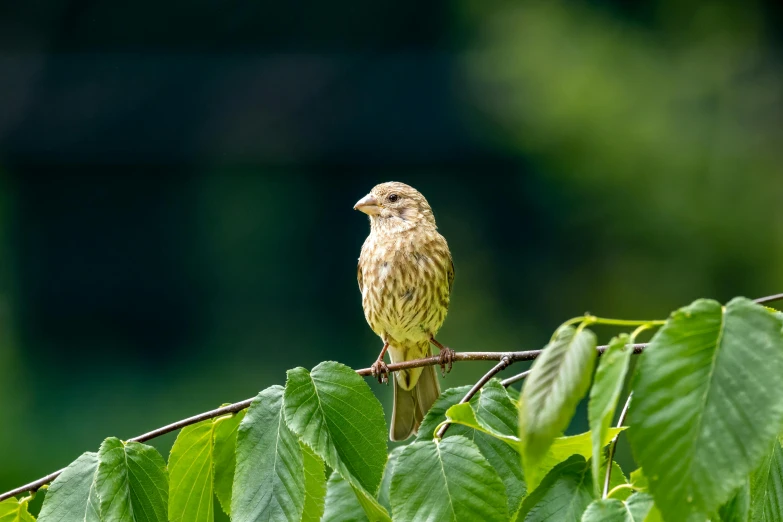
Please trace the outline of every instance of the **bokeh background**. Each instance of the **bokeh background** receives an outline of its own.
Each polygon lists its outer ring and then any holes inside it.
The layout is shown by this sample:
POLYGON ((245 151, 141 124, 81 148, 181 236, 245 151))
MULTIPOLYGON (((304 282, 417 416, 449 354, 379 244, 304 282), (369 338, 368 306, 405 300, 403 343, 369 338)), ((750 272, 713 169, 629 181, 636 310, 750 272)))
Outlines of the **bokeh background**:
MULTIPOLYGON (((624 318, 659 318, 698 297, 759 296, 783 291, 783 11, 778 1, 666 0, 629 3, 613 1, 435 1, 157 2, 141 0, 132 3, 62 0, 16 2, 0 1, 0 490, 7 490, 63 466, 110 435, 126 438, 284 382, 286 369, 332 359, 356 367, 368 367, 381 347, 362 317, 355 264, 369 225, 351 206, 376 183, 394 179, 414 185, 428 197, 455 259, 456 277, 451 312, 439 338, 459 351, 541 348, 559 322, 585 312, 624 318)), ((457 365, 443 386, 466 384, 488 369, 479 363, 457 365)), ((373 383, 388 412, 392 390, 373 383)), ((568 432, 586 430, 583 408, 568 432)), ((154 441, 166 456, 173 436, 154 441)), ((630 451, 621 444, 621 463, 630 466, 630 451)), ((614 331, 599 330, 604 343, 614 331)))

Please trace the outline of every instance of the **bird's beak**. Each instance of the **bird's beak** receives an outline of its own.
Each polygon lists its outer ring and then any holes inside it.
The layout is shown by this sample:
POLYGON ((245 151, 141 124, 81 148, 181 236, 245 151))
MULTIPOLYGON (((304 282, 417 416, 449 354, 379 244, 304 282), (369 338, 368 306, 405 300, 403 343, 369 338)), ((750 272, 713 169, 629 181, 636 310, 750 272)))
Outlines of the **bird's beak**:
POLYGON ((354 210, 358 210, 370 216, 379 214, 381 210, 380 205, 378 201, 372 194, 368 194, 368 195, 358 201, 354 206, 354 210))

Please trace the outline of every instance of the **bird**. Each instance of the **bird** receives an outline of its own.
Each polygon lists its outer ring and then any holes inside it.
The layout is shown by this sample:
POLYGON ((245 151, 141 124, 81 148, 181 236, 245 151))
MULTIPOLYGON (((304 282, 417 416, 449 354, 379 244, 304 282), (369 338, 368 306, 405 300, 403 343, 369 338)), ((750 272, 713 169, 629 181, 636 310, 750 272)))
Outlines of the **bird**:
MULTIPOLYGON (((371 370, 380 382, 388 382, 389 369, 383 360, 387 350, 392 364, 430 356, 430 343, 440 349, 440 367, 444 375, 453 363, 454 352, 435 339, 447 315, 454 278, 453 260, 446 240, 438 231, 433 211, 424 196, 411 186, 400 182, 386 182, 375 186, 369 193, 355 204, 354 209, 369 215, 370 232, 363 244, 358 262, 357 275, 364 315, 370 327, 381 339, 383 347, 371 370)), ((394 402, 389 436, 392 441, 402 441, 416 433, 425 415, 440 394, 440 386, 434 365, 396 371, 393 381, 394 402)))

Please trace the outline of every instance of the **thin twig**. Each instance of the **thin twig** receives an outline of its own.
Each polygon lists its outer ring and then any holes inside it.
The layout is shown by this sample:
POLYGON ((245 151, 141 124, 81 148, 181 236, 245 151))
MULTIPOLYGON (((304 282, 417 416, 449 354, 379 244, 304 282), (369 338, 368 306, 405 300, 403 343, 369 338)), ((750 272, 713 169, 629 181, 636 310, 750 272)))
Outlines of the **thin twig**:
POLYGON ((764 304, 780 300, 783 300, 783 293, 779 293, 781 294, 777 294, 760 298, 754 299, 754 302, 758 304, 764 304))
POLYGON ((530 369, 525 371, 501 381, 502 387, 507 387, 517 382, 522 380, 528 376, 532 370, 530 369))
MULTIPOLYGON (((230 413, 235 413, 248 407, 254 398, 246 400, 190 417, 130 439, 128 441, 144 442, 157 437, 196 423, 230 413)), ((509 362, 506 366, 514 362, 534 360, 540 355, 541 350, 532 350, 513 352, 462 352, 454 354, 453 361, 487 361, 494 360, 501 361, 506 357, 509 362)), ((44 485, 49 483, 62 473, 61 469, 16 489, 0 494, 0 502, 22 493, 36 491, 44 485)), ((387 365, 389 372, 433 365, 441 363, 439 355, 431 357, 387 365)), ((759 304, 764 304, 783 299, 783 293, 760 298, 753 300, 759 304)), ((527 371, 503 381, 505 386, 526 377, 527 371)), ((646 347, 647 343, 633 344, 634 353, 639 354, 646 347)), ((365 368, 356 371, 360 376, 372 376, 372 368, 365 368)), ((600 346, 596 348, 601 355, 608 346, 600 346)))
MULTIPOLYGON (((463 404, 469 402, 476 393, 495 375, 506 368, 514 362, 508 357, 502 357, 499 363, 487 372, 466 394, 459 402, 458 404, 463 404)), ((447 422, 442 425, 436 434, 436 438, 442 439, 445 433, 451 424, 447 422)))
MULTIPOLYGON (((247 399, 247 400, 232 404, 196 415, 129 439, 128 442, 144 442, 199 422, 231 413, 235 413, 249 407, 253 399, 247 399)), ((7 499, 22 493, 30 491, 34 492, 46 484, 52 481, 65 470, 61 469, 26 485, 20 487, 0 495, 0 501, 7 499)))
MULTIPOLYGON (((610 445, 608 459, 603 491, 603 498, 606 498, 610 482, 612 465, 616 448, 620 433, 619 433, 611 440, 610 445)), ((628 397, 619 418, 617 426, 618 428, 623 426, 632 398, 633 393, 631 392, 628 397)), ((594 455, 593 458, 597 458, 599 456, 594 455)))

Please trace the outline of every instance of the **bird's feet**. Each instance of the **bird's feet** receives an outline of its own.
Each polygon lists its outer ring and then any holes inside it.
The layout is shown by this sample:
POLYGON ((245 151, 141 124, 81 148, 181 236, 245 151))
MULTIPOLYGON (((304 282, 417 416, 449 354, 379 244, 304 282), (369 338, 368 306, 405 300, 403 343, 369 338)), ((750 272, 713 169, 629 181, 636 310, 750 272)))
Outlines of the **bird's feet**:
POLYGON ((439 354, 439 362, 442 372, 443 377, 452 370, 453 363, 455 351, 448 347, 444 347, 439 354), (446 368, 448 365, 448 369, 446 368))
POLYGON ((455 351, 445 346, 440 343, 433 337, 429 341, 437 347, 438 347, 440 351, 439 358, 439 362, 442 372, 443 377, 452 370, 453 362, 455 354, 455 351), (445 368, 448 364, 448 369, 445 368))
POLYGON ((456 352, 447 346, 444 346, 437 341, 434 337, 430 337, 430 342, 436 346, 437 346, 440 351, 440 359, 439 361, 441 374, 445 377, 447 373, 451 372, 451 367, 454 366, 454 356, 456 352), (449 365, 449 369, 447 370, 445 365, 449 365))
POLYGON ((379 358, 371 367, 373 377, 377 379, 379 383, 384 384, 388 384, 389 371, 387 366, 383 359, 379 358))

